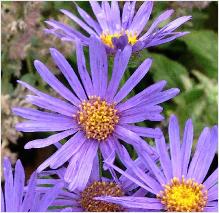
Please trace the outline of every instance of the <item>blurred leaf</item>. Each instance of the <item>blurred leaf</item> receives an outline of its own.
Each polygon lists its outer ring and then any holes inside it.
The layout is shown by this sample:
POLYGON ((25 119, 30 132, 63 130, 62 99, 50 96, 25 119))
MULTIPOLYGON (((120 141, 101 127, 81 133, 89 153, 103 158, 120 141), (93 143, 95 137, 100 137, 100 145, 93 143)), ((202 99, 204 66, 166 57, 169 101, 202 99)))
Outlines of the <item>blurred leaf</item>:
POLYGON ((208 76, 213 78, 217 78, 217 74, 218 64, 217 60, 218 58, 217 35, 215 32, 207 30, 201 30, 197 31, 193 31, 188 35, 184 37, 180 38, 187 44, 189 51, 191 51, 196 62, 203 70, 208 76))
POLYGON ((21 78, 21 80, 26 82, 32 85, 35 85, 37 81, 37 78, 35 74, 33 73, 26 73, 28 74, 24 74, 21 78))
POLYGON ((183 80, 186 77, 188 77, 188 75, 187 71, 185 67, 179 63, 170 59, 163 55, 159 54, 150 54, 153 60, 153 62, 150 73, 152 74, 155 81, 166 80, 168 83, 168 87, 176 87, 181 89, 185 87, 183 80))

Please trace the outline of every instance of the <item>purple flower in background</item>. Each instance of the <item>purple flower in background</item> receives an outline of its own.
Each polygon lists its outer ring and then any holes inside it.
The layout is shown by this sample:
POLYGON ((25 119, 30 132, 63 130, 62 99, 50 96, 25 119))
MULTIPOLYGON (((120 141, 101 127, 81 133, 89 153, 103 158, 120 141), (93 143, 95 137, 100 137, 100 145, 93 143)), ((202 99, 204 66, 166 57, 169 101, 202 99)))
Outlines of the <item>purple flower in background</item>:
POLYGON ((105 160, 111 153, 118 154, 121 146, 119 139, 129 144, 133 145, 138 153, 144 146, 150 155, 156 155, 155 150, 144 141, 141 137, 156 137, 160 135, 155 129, 135 126, 134 124, 145 120, 154 121, 159 121, 163 120, 162 109, 158 104, 170 99, 179 93, 179 89, 174 88, 162 92, 166 82, 161 81, 152 85, 136 95, 126 100, 124 100, 132 90, 148 72, 152 62, 152 59, 146 59, 136 70, 120 89, 119 87, 120 83, 131 55, 131 46, 125 47, 123 51, 119 50, 115 56, 111 79, 108 81, 108 66, 106 50, 102 44, 95 38, 91 38, 89 46, 90 62, 91 73, 87 71, 82 47, 79 41, 76 48, 78 69, 80 81, 74 71, 62 54, 55 49, 50 49, 51 54, 55 63, 67 80, 73 92, 59 81, 49 70, 44 64, 39 61, 34 62, 35 67, 45 82, 46 82, 59 94, 66 100, 56 98, 37 90, 26 83, 19 81, 19 83, 26 87, 35 94, 27 97, 28 101, 41 108, 52 112, 38 110, 25 108, 14 108, 12 112, 29 120, 16 125, 17 131, 30 132, 39 132, 56 131, 60 132, 47 138, 35 140, 30 142, 25 145, 25 149, 36 148, 40 148, 55 144, 64 138, 71 137, 68 141, 58 149, 59 150, 43 163, 39 167, 37 171, 40 172, 49 166, 54 169, 62 166, 65 162, 69 161, 64 180, 70 184, 71 191, 76 188, 83 189, 86 185, 92 169, 94 157, 97 155, 98 147, 105 160))
MULTIPOLYGON (((129 208, 136 207, 146 210, 151 209, 159 211, 160 210, 189 212, 212 211, 217 212, 218 208, 218 168, 209 176, 207 176, 209 169, 217 149, 218 139, 218 129, 216 125, 212 129, 208 128, 204 128, 199 138, 196 146, 194 155, 191 157, 191 152, 193 141, 193 128, 192 121, 189 119, 186 123, 182 143, 180 141, 180 135, 178 122, 176 116, 171 116, 169 124, 170 156, 166 146, 164 136, 160 138, 156 139, 156 149, 159 154, 159 167, 144 150, 142 153, 142 159, 144 159, 155 178, 153 179, 142 171, 141 169, 135 167, 129 158, 130 167, 135 174, 141 182, 145 184, 145 188, 151 193, 155 195, 153 198, 140 196, 135 198, 127 197, 101 197, 96 199, 115 203, 129 208)), ((125 176, 125 173, 112 164, 112 160, 108 160, 107 164, 125 176)))
POLYGON ((54 187, 48 189, 45 193, 41 193, 36 190, 36 186, 37 180, 36 173, 33 173, 30 178, 29 182, 27 186, 25 186, 25 178, 24 169, 19 159, 17 161, 15 166, 14 175, 13 174, 11 164, 8 158, 4 158, 4 175, 5 179, 4 190, 4 194, 1 187, 1 212, 43 212, 47 211, 48 207, 52 204, 61 190, 62 184, 60 183, 54 187))
MULTIPOLYGON (((133 52, 146 48, 159 45, 171 41, 188 33, 189 32, 175 32, 176 29, 184 23, 191 19, 191 16, 184 16, 180 17, 175 20, 170 22, 161 28, 158 27, 162 22, 167 21, 174 11, 172 10, 168 10, 159 15, 147 30, 148 31, 144 32, 145 27, 147 24, 153 9, 153 1, 145 1, 135 13, 135 1, 131 2, 125 2, 121 12, 117 1, 112 1, 110 6, 108 1, 104 1, 100 4, 95 1, 90 1, 93 12, 96 17, 97 21, 95 20, 86 12, 76 4, 77 10, 82 19, 79 18, 67 10, 61 9, 62 12, 77 24, 90 35, 94 36, 103 42, 107 50, 107 52, 112 53, 117 51, 117 49, 123 49, 128 44, 133 45, 133 52)), ((89 45, 89 38, 72 27, 54 20, 49 20, 45 22, 52 28, 44 30, 48 33, 53 34, 63 40, 72 41, 79 39, 85 46, 89 45)))
MULTIPOLYGON (((112 178, 108 178, 100 176, 98 165, 93 167, 93 168, 88 182, 84 190, 75 190, 71 192, 65 187, 63 189, 60 193, 57 198, 51 205, 61 208, 65 208, 65 211, 82 212, 82 211, 91 212, 101 212, 130 211, 139 211, 138 207, 130 209, 122 207, 121 205, 115 204, 108 202, 95 200, 94 198, 98 196, 104 196, 108 195, 115 196, 124 196, 124 195, 133 197, 138 196, 144 196, 147 192, 145 189, 141 188, 135 183, 127 178, 123 176, 117 177, 114 170, 109 170, 112 178)), ((64 182, 64 178, 66 170, 67 169, 63 167, 57 170, 45 171, 39 174, 41 177, 48 176, 53 176, 53 178, 42 179, 38 178, 38 186, 43 184, 44 187, 39 187, 39 191, 43 192, 44 190, 47 191, 45 184, 50 184, 54 185, 59 184, 64 182)), ((142 166, 142 161, 138 158, 134 163, 135 165, 142 166)), ((95 159, 95 164, 98 164, 98 156, 95 159)), ((127 170, 127 174, 131 174, 131 170, 127 170)), ((141 182, 137 183, 141 185, 141 182)))

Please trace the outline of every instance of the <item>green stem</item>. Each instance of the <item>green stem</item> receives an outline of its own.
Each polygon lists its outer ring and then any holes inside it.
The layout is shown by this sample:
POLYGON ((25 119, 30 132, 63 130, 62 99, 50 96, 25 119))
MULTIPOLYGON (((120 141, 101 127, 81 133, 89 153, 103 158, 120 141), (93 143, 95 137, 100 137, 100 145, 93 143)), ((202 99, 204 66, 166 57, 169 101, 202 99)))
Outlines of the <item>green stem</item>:
POLYGON ((26 59, 28 71, 29 73, 33 73, 33 69, 31 61, 31 59, 28 55, 26 59))
POLYGON ((101 178, 103 176, 102 172, 103 166, 102 158, 100 150, 98 150, 99 166, 99 174, 101 178))

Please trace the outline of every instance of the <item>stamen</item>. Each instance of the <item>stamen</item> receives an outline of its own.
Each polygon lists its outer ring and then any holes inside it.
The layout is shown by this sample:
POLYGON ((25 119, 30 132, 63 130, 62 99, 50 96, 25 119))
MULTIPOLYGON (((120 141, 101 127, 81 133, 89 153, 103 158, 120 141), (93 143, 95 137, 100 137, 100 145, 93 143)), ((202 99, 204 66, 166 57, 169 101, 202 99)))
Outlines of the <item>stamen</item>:
POLYGON ((112 34, 105 32, 104 32, 100 35, 100 39, 101 39, 103 43, 111 48, 115 48, 114 47, 112 39, 114 38, 118 38, 123 35, 126 34, 128 38, 128 43, 132 45, 133 45, 138 41, 137 36, 137 34, 133 32, 129 31, 120 31, 122 32, 112 34))
POLYGON ((99 141, 104 140, 114 131, 115 126, 118 122, 119 120, 119 116, 117 115, 117 111, 114 104, 108 104, 105 100, 101 100, 101 98, 99 97, 94 96, 90 96, 88 101, 83 101, 81 105, 80 104, 80 109, 75 116, 79 125, 81 126, 85 133, 87 138, 95 139, 99 141))
POLYGON ((120 205, 107 202, 103 201, 96 200, 92 199, 95 197, 104 196, 123 196, 124 194, 119 186, 112 182, 94 182, 94 183, 86 188, 85 189, 82 193, 81 196, 81 200, 80 202, 85 211, 96 212, 116 212, 121 211, 123 210, 121 206, 120 205))
POLYGON ((179 178, 174 177, 170 182, 169 184, 164 185, 164 190, 157 194, 157 198, 161 200, 161 203, 165 205, 167 211, 188 212, 202 212, 207 202, 207 190, 205 190, 203 185, 196 182, 192 179, 185 180, 183 176, 181 181, 179 178))

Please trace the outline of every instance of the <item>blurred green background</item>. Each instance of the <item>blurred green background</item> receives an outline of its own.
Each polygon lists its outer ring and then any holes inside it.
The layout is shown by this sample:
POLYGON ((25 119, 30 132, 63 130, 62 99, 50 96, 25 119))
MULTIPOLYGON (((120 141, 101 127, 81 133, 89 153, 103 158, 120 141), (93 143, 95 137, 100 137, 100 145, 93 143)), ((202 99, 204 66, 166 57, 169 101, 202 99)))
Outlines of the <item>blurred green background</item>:
MULTIPOLYGON (((178 87, 181 91, 180 95, 172 100, 162 105, 164 109, 164 114, 167 119, 172 112, 177 115, 180 121, 181 129, 183 129, 185 121, 189 118, 192 118, 195 129, 195 139, 196 141, 203 127, 215 125, 218 119, 218 112, 217 108, 218 100, 217 96, 218 62, 218 2, 154 2, 154 9, 148 25, 164 10, 172 8, 176 11, 170 20, 185 15, 192 15, 192 20, 181 27, 179 31, 190 31, 190 34, 169 43, 148 49, 140 52, 132 56, 132 60, 129 64, 124 81, 136 68, 145 58, 150 57, 154 58, 152 67, 150 71, 132 93, 135 94, 151 84, 159 80, 167 80, 167 88, 178 87)), ((39 59, 46 63, 51 68, 55 68, 50 58, 48 48, 55 47, 62 52, 74 67, 76 63, 75 58, 74 47, 71 43, 62 42, 50 35, 45 35, 43 31, 45 27, 44 21, 49 18, 53 18, 66 23, 73 24, 70 20, 60 13, 59 9, 64 8, 76 14, 77 14, 75 6, 72 2, 1 2, 2 7, 1 10, 2 48, 1 53, 2 59, 1 63, 2 67, 2 82, 1 86, 2 92, 1 98, 2 102, 2 149, 3 155, 10 155, 11 159, 22 158, 22 152, 32 158, 37 156, 36 151, 27 151, 23 150, 23 145, 31 139, 35 139, 40 135, 41 138, 47 136, 40 133, 22 134, 15 131, 14 126, 19 119, 12 115, 10 108, 13 106, 30 106, 23 100, 28 91, 19 88, 15 80, 20 79, 26 81, 42 90, 52 93, 36 72, 33 66, 33 60, 39 59)), ((153 126, 160 126, 164 131, 167 129, 168 119, 160 123, 143 123, 140 125, 153 126)), ((88 2, 77 2, 80 6, 93 15, 88 2)), ((45 157, 52 150, 50 149, 45 151, 45 157)), ((54 72, 60 77, 59 72, 54 69, 54 72)), ((39 158, 44 158, 42 150, 39 158)), ((138 7, 142 2, 138 2, 138 7)), ((124 3, 120 2, 121 7, 124 3)), ((108 59, 112 61, 112 57, 108 59)))

